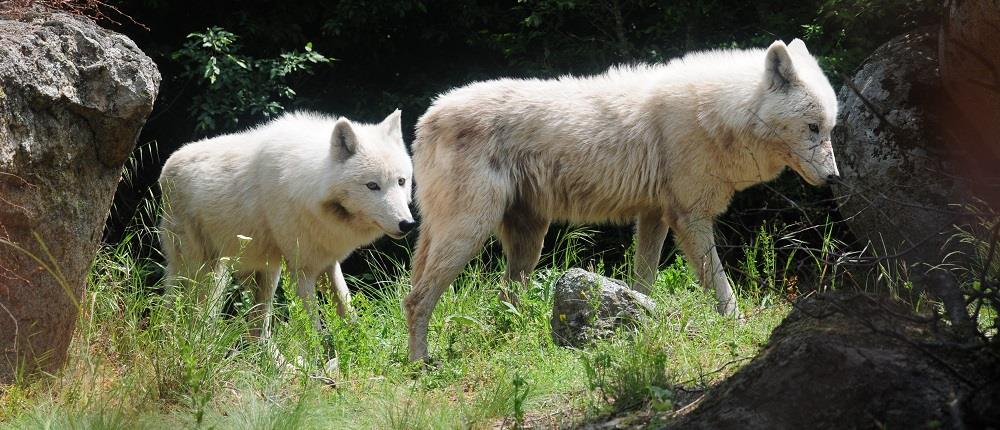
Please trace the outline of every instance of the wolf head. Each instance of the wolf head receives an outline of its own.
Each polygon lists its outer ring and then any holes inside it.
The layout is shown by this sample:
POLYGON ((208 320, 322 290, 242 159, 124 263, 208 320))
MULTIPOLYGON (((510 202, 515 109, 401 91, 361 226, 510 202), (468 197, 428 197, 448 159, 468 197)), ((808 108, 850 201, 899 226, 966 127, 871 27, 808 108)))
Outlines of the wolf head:
POLYGON ((822 185, 839 177, 830 137, 836 122, 837 104, 835 93, 816 61, 809 53, 801 40, 795 39, 787 46, 781 41, 776 41, 766 50, 764 78, 759 91, 763 92, 757 112, 758 125, 754 128, 757 135, 770 143, 791 168, 812 185, 822 185))
POLYGON ((333 158, 339 162, 339 196, 332 211, 354 222, 374 226, 394 238, 401 238, 414 228, 416 224, 409 208, 412 194, 412 164, 402 138, 400 122, 400 111, 396 110, 377 125, 358 124, 342 117, 335 123, 331 138, 331 150, 333 158))

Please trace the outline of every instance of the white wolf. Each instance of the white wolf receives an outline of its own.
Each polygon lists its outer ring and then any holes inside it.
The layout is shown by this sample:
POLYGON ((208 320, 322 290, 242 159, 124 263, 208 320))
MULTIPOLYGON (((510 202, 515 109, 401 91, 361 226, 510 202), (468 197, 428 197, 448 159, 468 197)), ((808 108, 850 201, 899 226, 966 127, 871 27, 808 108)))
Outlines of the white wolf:
POLYGON ((319 324, 314 307, 316 278, 324 271, 329 271, 341 310, 347 306, 350 298, 339 263, 354 250, 386 234, 399 239, 416 225, 410 212, 412 164, 401 135, 400 116, 398 109, 377 125, 358 124, 346 119, 307 113, 286 114, 257 128, 187 144, 172 154, 164 166, 159 180, 164 194, 164 213, 161 223, 161 241, 167 264, 168 283, 175 284, 179 278, 194 279, 202 268, 212 270, 221 257, 233 257, 238 279, 255 278, 254 335, 268 335, 271 301, 280 276, 282 256, 297 280, 297 293, 319 324))
POLYGON ((493 231, 499 236, 507 261, 507 279, 520 282, 536 266, 548 224, 558 220, 579 223, 636 223, 635 285, 643 291, 652 283, 668 228, 674 229, 677 241, 705 288, 715 288, 721 313, 738 315, 735 299, 714 245, 714 217, 725 211, 735 192, 775 177, 788 165, 812 185, 820 185, 838 175, 830 139, 837 111, 835 94, 820 68, 799 39, 787 45, 777 40, 768 49, 728 50, 693 53, 665 64, 614 68, 599 76, 545 80, 503 79, 476 83, 442 94, 419 120, 413 148, 417 199, 422 218, 412 275, 413 290, 405 299, 411 361, 427 357, 427 322, 439 297, 493 231))

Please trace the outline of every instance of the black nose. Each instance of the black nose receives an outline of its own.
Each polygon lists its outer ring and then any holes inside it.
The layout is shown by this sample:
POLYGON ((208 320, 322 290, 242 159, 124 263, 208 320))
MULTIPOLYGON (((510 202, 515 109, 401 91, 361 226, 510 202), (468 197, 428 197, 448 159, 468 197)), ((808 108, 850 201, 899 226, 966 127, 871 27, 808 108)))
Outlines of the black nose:
POLYGON ((404 233, 407 233, 411 231, 416 227, 417 223, 415 221, 411 221, 403 220, 405 221, 400 221, 399 226, 400 231, 404 233))
POLYGON ((840 176, 836 174, 831 174, 826 177, 826 182, 829 183, 835 183, 839 182, 840 178, 840 176))

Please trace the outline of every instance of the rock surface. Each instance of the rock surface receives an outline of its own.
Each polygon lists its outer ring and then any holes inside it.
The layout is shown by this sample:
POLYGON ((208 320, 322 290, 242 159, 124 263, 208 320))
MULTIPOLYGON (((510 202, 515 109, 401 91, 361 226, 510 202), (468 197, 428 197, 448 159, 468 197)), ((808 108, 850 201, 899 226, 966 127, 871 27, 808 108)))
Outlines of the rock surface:
POLYGON ((752 362, 708 392, 703 400, 694 410, 667 427, 683 429, 743 429, 984 428, 1000 424, 1000 411, 995 404, 1000 395, 1000 363, 987 345, 957 343, 940 323, 889 300, 856 293, 837 293, 814 296, 800 301, 792 312, 773 332, 768 344, 752 362))
POLYGON ((27 371, 56 369, 64 360, 84 292, 86 273, 99 245, 100 236, 121 171, 152 108, 161 78, 154 63, 126 37, 101 28, 88 19, 58 12, 32 10, 15 20, 0 18, 0 355, 0 383, 10 382, 17 367, 27 371))
POLYGON ((949 162, 951 154, 941 132, 942 89, 938 69, 936 30, 925 30, 902 35, 879 47, 865 62, 851 81, 863 98, 847 85, 838 94, 840 110, 833 138, 843 183, 832 188, 840 202, 840 212, 857 237, 872 244, 871 249, 884 256, 907 250, 906 257, 909 262, 940 263, 942 255, 941 247, 954 232, 950 227, 961 219, 957 208, 948 205, 966 201, 964 184, 957 178, 955 166, 949 162))
POLYGON ((555 282, 553 312, 551 320, 552 335, 555 343, 561 346, 581 347, 599 339, 614 335, 618 328, 635 324, 655 308, 655 303, 647 296, 631 289, 621 281, 605 277, 577 268, 569 270, 555 282))

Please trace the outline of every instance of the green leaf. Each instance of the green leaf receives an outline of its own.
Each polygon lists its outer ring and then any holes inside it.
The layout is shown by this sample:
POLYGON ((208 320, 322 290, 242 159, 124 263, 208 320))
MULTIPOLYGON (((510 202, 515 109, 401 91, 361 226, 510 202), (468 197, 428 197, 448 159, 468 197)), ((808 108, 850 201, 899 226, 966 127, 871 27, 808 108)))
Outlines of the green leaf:
POLYGON ((445 324, 453 323, 459 326, 463 326, 476 328, 482 331, 487 331, 487 326, 477 319, 471 316, 462 314, 452 314, 445 317, 445 324))
POLYGON ((289 78, 300 72, 310 73, 312 65, 332 61, 320 53, 315 51, 312 42, 306 43, 303 51, 284 52, 273 58, 259 58, 240 54, 242 48, 236 43, 238 36, 220 27, 211 27, 202 32, 194 32, 187 35, 188 42, 169 56, 183 66, 182 76, 193 79, 202 89, 195 97, 189 111, 196 120, 196 131, 214 131, 223 127, 233 127, 249 115, 253 119, 261 119, 283 112, 286 102, 294 99, 298 94, 289 84, 289 78))

